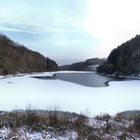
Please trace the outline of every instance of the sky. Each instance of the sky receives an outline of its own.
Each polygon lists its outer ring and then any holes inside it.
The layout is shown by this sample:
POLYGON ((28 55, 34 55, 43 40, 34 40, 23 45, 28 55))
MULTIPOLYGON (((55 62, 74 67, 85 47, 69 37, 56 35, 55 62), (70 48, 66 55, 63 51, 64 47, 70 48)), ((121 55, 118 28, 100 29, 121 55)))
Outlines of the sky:
POLYGON ((79 61, 83 61, 89 58, 93 58, 97 57, 102 58, 106 58, 109 54, 112 49, 115 48, 140 33, 140 7, 140 0, 13 0, 0 0, 0 32, 6 35, 15 41, 26 46, 28 48, 41 53, 45 56, 55 60, 59 65, 72 63, 79 61))

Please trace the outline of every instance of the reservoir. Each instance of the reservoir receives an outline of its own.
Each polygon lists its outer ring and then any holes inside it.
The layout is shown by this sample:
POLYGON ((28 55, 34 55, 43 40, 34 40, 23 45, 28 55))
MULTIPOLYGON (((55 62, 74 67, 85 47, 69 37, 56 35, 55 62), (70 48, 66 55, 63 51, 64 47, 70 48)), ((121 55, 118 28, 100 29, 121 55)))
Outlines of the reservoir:
POLYGON ((108 82, 110 81, 114 81, 123 80, 125 79, 112 77, 103 76, 93 72, 90 73, 86 72, 88 73, 83 72, 85 73, 57 73, 53 75, 56 79, 60 79, 61 80, 70 82, 84 86, 91 87, 104 87, 108 86, 108 82))

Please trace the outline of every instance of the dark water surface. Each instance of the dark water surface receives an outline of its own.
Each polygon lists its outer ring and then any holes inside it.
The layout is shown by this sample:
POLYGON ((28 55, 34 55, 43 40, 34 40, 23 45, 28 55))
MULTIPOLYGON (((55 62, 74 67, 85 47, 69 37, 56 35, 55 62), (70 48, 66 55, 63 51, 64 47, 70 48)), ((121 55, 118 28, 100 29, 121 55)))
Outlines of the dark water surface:
POLYGON ((89 87, 104 87, 108 86, 109 81, 120 81, 125 79, 123 78, 111 77, 99 75, 100 74, 95 73, 91 72, 93 73, 83 72, 85 73, 57 73, 52 76, 34 76, 31 78, 35 78, 43 80, 55 80, 57 79, 65 81, 70 82, 81 85, 89 87))
POLYGON ((108 86, 108 82, 110 81, 114 81, 123 80, 122 78, 116 78, 110 77, 99 75, 96 73, 57 73, 53 75, 56 79, 60 79, 61 80, 70 82, 81 85, 91 87, 103 87, 108 86))

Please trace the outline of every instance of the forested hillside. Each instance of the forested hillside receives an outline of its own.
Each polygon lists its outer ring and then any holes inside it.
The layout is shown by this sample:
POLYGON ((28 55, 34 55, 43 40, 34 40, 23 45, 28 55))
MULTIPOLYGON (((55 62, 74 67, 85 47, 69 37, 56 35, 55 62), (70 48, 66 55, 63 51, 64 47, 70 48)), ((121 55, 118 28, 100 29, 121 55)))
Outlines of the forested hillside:
POLYGON ((45 57, 39 53, 34 51, 29 50, 29 49, 24 46, 17 43, 16 43, 7 37, 7 36, 0 34, 0 74, 5 74, 21 72, 23 73, 26 72, 33 72, 48 71, 52 71, 57 70, 57 66, 56 62, 46 57, 45 57))
POLYGON ((126 42, 114 49, 113 49, 108 57, 106 64, 104 64, 99 67, 98 66, 98 71, 101 72, 111 74, 113 73, 127 75, 134 74, 138 75, 136 74, 140 73, 140 35, 137 35, 137 36, 126 42))

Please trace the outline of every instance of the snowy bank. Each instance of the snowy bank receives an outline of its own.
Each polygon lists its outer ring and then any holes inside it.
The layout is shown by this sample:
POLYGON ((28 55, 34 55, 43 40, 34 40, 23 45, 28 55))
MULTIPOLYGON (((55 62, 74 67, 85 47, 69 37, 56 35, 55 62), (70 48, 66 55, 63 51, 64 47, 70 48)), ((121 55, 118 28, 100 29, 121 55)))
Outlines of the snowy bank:
POLYGON ((14 108, 19 108, 24 109, 30 104, 37 109, 46 109, 56 107, 60 110, 74 112, 78 113, 83 112, 89 112, 93 115, 103 113, 115 114, 122 111, 129 110, 139 110, 140 102, 139 103, 140 95, 140 80, 124 81, 115 81, 111 82, 109 87, 102 87, 97 88, 80 86, 73 83, 62 81, 57 79, 55 80, 43 80, 32 78, 30 77, 35 76, 51 76, 56 72, 47 72, 45 73, 38 73, 15 77, 11 77, 4 79, 0 79, 0 110, 11 110, 14 108))

